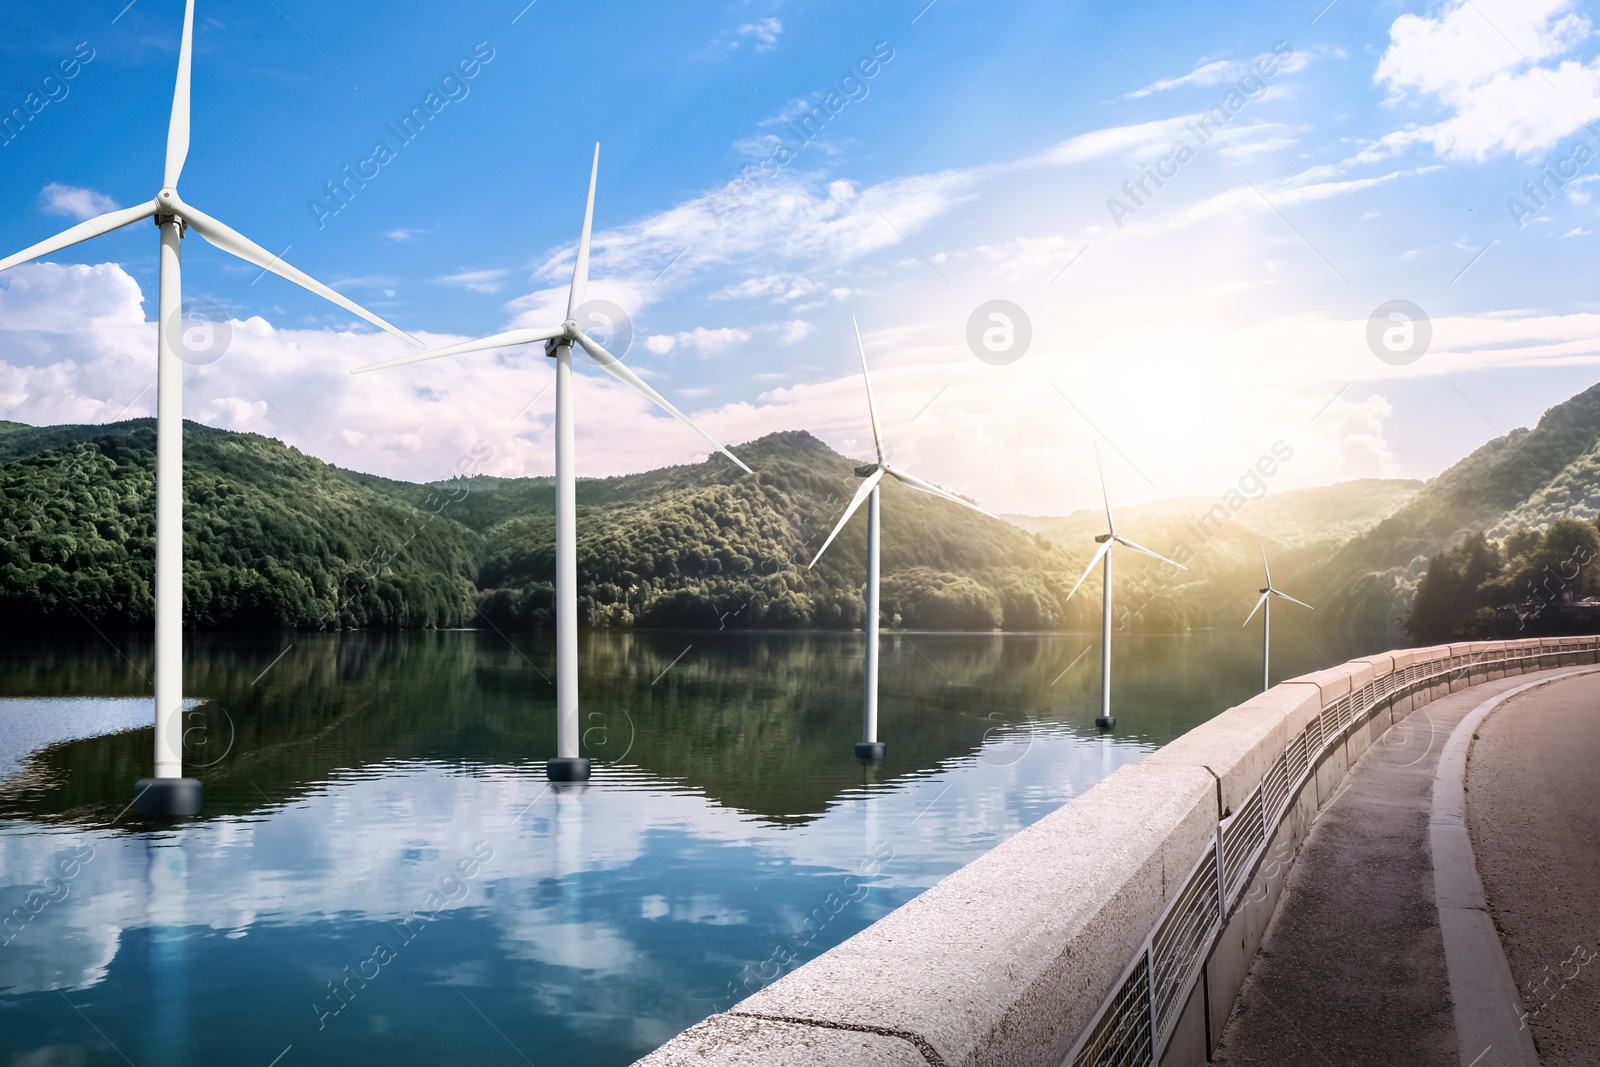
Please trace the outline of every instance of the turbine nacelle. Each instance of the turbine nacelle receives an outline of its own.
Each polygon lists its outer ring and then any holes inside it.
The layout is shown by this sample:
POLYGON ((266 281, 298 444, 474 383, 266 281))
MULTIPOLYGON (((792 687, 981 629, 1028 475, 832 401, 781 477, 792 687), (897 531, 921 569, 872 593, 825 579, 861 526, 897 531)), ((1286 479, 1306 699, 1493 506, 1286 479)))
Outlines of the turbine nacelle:
POLYGON ((1264 547, 1264 540, 1260 540, 1260 545, 1264 572, 1267 585, 1258 589, 1260 595, 1258 600, 1242 625, 1248 625, 1258 611, 1262 610, 1263 606, 1268 605, 1271 597, 1277 597, 1314 611, 1312 606, 1281 591, 1271 584, 1270 569, 1264 547))
POLYGON ((582 345, 579 339, 580 331, 576 320, 568 318, 558 328, 561 332, 545 341, 544 346, 545 356, 554 358, 561 347, 570 347, 582 345))
POLYGON ((569 290, 567 316, 559 326, 540 328, 522 328, 354 369, 351 373, 362 373, 425 360, 542 342, 546 356, 557 356, 562 348, 580 348, 594 364, 693 430, 747 474, 751 469, 708 433, 630 370, 617 358, 585 333, 575 319, 575 311, 582 302, 587 285, 593 212, 598 172, 599 147, 596 143, 584 216, 569 290))
POLYGON ((1107 533, 1094 536, 1093 541, 1100 546, 1092 556, 1090 562, 1065 599, 1070 600, 1095 568, 1104 560, 1109 560, 1110 551, 1118 545, 1169 564, 1180 570, 1187 570, 1184 565, 1166 557, 1117 533, 1103 471, 1096 450, 1096 463, 1099 471, 1106 516, 1109 529, 1107 533))
POLYGON ((843 528, 859 508, 877 488, 879 482, 887 475, 911 489, 955 503, 993 518, 998 518, 971 502, 899 469, 892 468, 887 462, 867 364, 858 326, 852 317, 862 367, 877 462, 859 465, 853 468, 855 475, 863 480, 838 522, 807 568, 812 569, 843 528))

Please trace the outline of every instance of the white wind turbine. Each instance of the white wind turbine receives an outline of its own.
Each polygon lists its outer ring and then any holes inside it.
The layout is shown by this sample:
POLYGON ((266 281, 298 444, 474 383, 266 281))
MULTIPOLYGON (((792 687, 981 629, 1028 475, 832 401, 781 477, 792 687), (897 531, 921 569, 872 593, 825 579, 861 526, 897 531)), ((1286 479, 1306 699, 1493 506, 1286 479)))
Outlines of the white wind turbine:
POLYGON ((886 474, 912 489, 944 499, 991 517, 996 517, 974 504, 890 465, 887 460, 872 392, 869 372, 857 322, 851 317, 862 366, 877 462, 855 467, 855 475, 864 479, 842 516, 807 568, 812 569, 864 500, 868 501, 866 604, 865 611, 865 685, 863 741, 855 746, 856 758, 864 760, 883 760, 887 745, 877 740, 878 704, 880 533, 879 483, 886 474))
POLYGON ((587 199, 564 322, 552 327, 514 330, 359 368, 352 373, 361 373, 425 360, 544 341, 546 355, 556 359, 556 431, 555 454, 556 506, 556 637, 557 757, 546 762, 547 777, 554 781, 583 781, 590 776, 590 760, 579 757, 579 729, 577 655, 577 573, 574 456, 575 449, 571 394, 572 348, 576 343, 600 367, 691 428, 748 474, 751 469, 578 327, 575 317, 584 301, 588 275, 592 223, 600 147, 596 143, 587 199))
POLYGON ((181 200, 176 188, 190 145, 190 98, 194 0, 187 0, 161 190, 151 200, 90 219, 0 261, 1 271, 154 216, 159 228, 157 440, 155 623, 155 777, 137 782, 134 807, 146 815, 192 815, 201 810, 202 792, 199 780, 182 777, 182 472, 182 364, 180 241, 189 228, 222 250, 306 288, 420 348, 421 342, 280 259, 219 221, 181 200))
POLYGON ((1118 544, 1185 570, 1184 566, 1117 534, 1102 467, 1100 469, 1100 480, 1108 528, 1108 532, 1094 538, 1100 546, 1068 596, 1069 601, 1098 563, 1103 563, 1102 652, 1101 714, 1094 720, 1098 728, 1112 729, 1116 723, 1110 707, 1111 665, 1111 629, 1113 594, 1113 570, 1112 547, 1118 544))
POLYGON ((1247 625, 1258 609, 1263 611, 1263 692, 1270 687, 1269 672, 1270 640, 1271 598, 1276 596, 1312 610, 1311 606, 1278 590, 1273 586, 1264 546, 1264 541, 1260 541, 1261 552, 1266 582, 1266 586, 1259 590, 1260 596, 1250 614, 1242 625, 1247 625))

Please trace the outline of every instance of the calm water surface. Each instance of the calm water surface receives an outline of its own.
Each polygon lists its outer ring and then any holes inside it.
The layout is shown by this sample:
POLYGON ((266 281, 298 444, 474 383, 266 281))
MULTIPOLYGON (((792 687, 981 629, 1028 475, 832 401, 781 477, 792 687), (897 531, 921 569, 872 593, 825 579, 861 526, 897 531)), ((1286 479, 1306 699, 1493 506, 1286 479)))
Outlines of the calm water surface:
MULTIPOLYGON (((552 648, 485 633, 191 636, 187 668, 187 760, 206 788, 205 815, 175 828, 141 822, 127 807, 134 781, 150 769, 149 643, 138 635, 6 639, 0 654, 0 1065, 522 1064, 622 1065, 866 926, 1104 777, 1255 691, 1260 639, 1250 630, 1117 639, 1116 732, 1098 734, 1098 638, 1084 635, 886 635, 882 666, 881 731, 890 759, 871 772, 851 758, 860 718, 860 635, 653 633, 587 636, 582 645, 584 750, 597 764, 588 786, 551 787, 541 761, 554 751, 552 648)), ((1274 652, 1286 678, 1366 651, 1353 644, 1286 631, 1274 652)))

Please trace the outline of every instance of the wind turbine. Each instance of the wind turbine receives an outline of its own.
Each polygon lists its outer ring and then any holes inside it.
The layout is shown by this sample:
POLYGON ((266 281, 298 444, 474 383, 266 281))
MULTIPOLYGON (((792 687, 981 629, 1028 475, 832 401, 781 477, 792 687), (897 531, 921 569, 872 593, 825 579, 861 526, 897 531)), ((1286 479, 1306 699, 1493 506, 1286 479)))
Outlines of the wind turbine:
POLYGON ((1113 729, 1117 722, 1110 709, 1111 663, 1111 627, 1113 596, 1113 570, 1112 547, 1118 544, 1185 570, 1184 566, 1128 539, 1117 533, 1104 477, 1097 453, 1096 460, 1099 471, 1108 529, 1106 533, 1093 538, 1100 546, 1068 596, 1069 601, 1098 563, 1103 563, 1102 654, 1101 714, 1095 720, 1096 726, 1102 729, 1113 729))
POLYGON ((1266 586, 1259 590, 1261 595, 1243 625, 1247 625, 1258 609, 1263 611, 1263 690, 1270 688, 1269 673, 1271 598, 1276 596, 1314 611, 1311 606, 1276 589, 1272 584, 1271 576, 1263 541, 1258 538, 1260 543, 1266 586))
POLYGON ((420 348, 421 342, 287 263, 214 218, 181 200, 176 188, 190 145, 191 70, 194 0, 187 0, 174 96, 169 125, 162 187, 153 199, 87 220, 0 261, 1 271, 154 216, 159 228, 156 539, 155 615, 155 777, 137 781, 134 806, 142 814, 157 816, 191 815, 199 812, 203 800, 200 781, 182 776, 182 570, 182 357, 180 240, 190 228, 221 250, 294 282, 420 348))
POLYGON ((865 629, 865 686, 863 740, 855 746, 855 756, 862 760, 882 761, 886 754, 886 744, 877 740, 879 627, 880 531, 879 483, 886 474, 912 489, 950 501, 993 518, 992 514, 974 504, 890 465, 886 456, 873 396, 868 367, 856 320, 851 316, 861 360, 877 462, 855 467, 855 475, 864 479, 841 518, 807 568, 812 569, 865 499, 868 503, 867 562, 865 629))
POLYGON ((576 343, 601 368, 692 429, 746 473, 750 468, 580 329, 574 317, 584 301, 588 275, 592 223, 600 147, 596 143, 585 209, 564 322, 552 327, 514 330, 355 369, 356 374, 420 361, 544 341, 546 355, 556 360, 556 434, 555 451, 556 515, 557 757, 546 762, 547 777, 553 781, 584 781, 590 777, 590 760, 579 757, 579 728, 577 654, 577 569, 574 460, 575 446, 571 396, 572 348, 576 343))

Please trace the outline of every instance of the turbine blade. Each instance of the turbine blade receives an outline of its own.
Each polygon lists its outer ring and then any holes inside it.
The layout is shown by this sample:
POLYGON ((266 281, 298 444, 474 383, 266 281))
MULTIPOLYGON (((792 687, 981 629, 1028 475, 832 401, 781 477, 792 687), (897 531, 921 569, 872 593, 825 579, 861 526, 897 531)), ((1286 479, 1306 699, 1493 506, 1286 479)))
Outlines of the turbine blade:
POLYGON ((885 470, 881 468, 872 473, 857 490, 842 516, 808 566, 808 570, 814 567, 829 546, 881 480, 885 470))
POLYGON ((190 139, 191 81, 194 0, 187 0, 174 97, 170 119, 163 182, 164 188, 176 188, 189 149, 190 139))
POLYGON ((1168 563, 1182 570, 1188 569, 1183 565, 1141 545, 1115 534, 1112 540, 1136 551, 1168 563))
POLYGON ((1066 599, 1068 602, 1109 550, 1113 542, 1108 540, 1102 543, 1094 554, 1084 572, 1076 583, 1066 599))
POLYGON ((973 503, 898 469, 886 467, 884 469, 897 480, 911 488, 957 504, 999 521, 998 517, 973 503))
POLYGON ((1270 573, 1270 567, 1267 560, 1267 555, 1265 552, 1264 541, 1258 534, 1258 542, 1260 546, 1267 586, 1270 588, 1272 584, 1270 573))
POLYGON ((0 271, 60 250, 154 215, 157 209, 155 201, 151 200, 139 205, 110 212, 85 221, 0 261, 0 271))
POLYGON ((1113 514, 1110 503, 1103 467, 1101 462, 1097 442, 1095 448, 1095 458, 1101 486, 1105 510, 1108 523, 1108 531, 1114 538, 1116 533, 1113 514))
POLYGON ((865 381, 869 411, 877 458, 880 465, 886 463, 880 426, 874 400, 868 367, 859 331, 859 326, 854 316, 852 316, 852 323, 855 333, 865 381))
POLYGON ((1257 612, 1261 609, 1262 605, 1266 602, 1269 595, 1268 593, 1262 593, 1251 612, 1242 625, 1243 626, 1248 624, 1257 612))
POLYGON ((361 373, 448 356, 458 355, 547 340, 565 335, 564 327, 559 326, 542 329, 519 329, 441 348, 408 355, 387 361, 355 368, 351 373, 361 373))
POLYGON ((1305 607, 1309 610, 1315 610, 1312 606, 1275 589, 1270 589, 1270 595, 1274 595, 1303 607, 1305 607))
POLYGON ((717 450, 726 456, 744 471, 751 472, 750 468, 707 432, 636 375, 601 346, 580 330, 577 333, 577 340, 594 362, 611 375, 628 385, 684 424, 693 429, 717 450))
POLYGON ((262 248, 218 220, 188 205, 179 199, 177 212, 188 225, 213 245, 235 256, 276 274, 330 301, 418 348, 425 348, 424 343, 262 248))
POLYGON ((600 145, 596 143, 582 229, 576 256, 572 281, 569 291, 568 320, 574 319, 577 307, 584 301, 587 286, 593 211, 597 179, 600 145))

